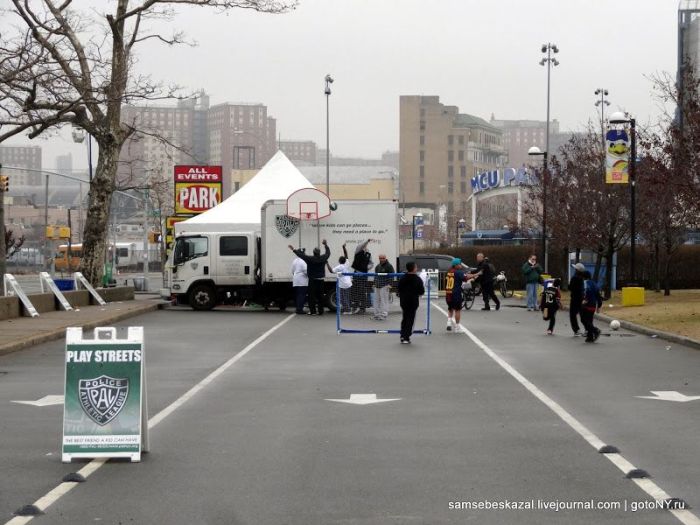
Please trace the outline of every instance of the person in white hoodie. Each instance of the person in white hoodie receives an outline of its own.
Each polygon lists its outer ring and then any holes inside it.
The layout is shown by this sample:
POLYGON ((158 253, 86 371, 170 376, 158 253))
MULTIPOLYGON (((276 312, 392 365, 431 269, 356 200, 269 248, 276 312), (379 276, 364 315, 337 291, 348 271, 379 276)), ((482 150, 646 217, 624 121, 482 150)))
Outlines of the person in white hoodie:
POLYGON ((336 274, 339 282, 338 287, 339 287, 340 297, 336 300, 340 303, 336 306, 340 308, 340 314, 348 314, 352 313, 350 302, 350 295, 352 284, 352 276, 342 274, 352 273, 352 269, 349 262, 345 256, 341 256, 339 259, 339 264, 332 269, 332 272, 336 274))
POLYGON ((293 261, 291 267, 291 272, 293 279, 293 287, 295 300, 296 312, 298 314, 304 314, 304 305, 306 301, 309 280, 307 273, 307 264, 304 260, 297 256, 293 261))

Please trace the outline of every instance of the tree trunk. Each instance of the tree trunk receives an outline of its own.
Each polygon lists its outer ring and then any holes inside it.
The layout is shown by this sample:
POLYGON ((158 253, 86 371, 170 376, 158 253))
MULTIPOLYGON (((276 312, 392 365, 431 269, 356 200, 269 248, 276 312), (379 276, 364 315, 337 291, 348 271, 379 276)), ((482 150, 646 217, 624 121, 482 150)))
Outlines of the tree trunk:
POLYGON ((660 279, 660 251, 658 239, 654 244, 654 256, 653 254, 654 260, 653 264, 654 272, 654 292, 660 292, 660 288, 661 284, 660 279))
POLYGON ((602 262, 603 252, 599 249, 596 254, 596 260, 594 272, 593 276, 592 276, 594 281, 598 283, 602 262))
POLYGON ((118 164, 119 148, 115 142, 110 141, 106 143, 100 143, 99 157, 96 172, 90 186, 88 212, 83 234, 83 257, 81 263, 81 271, 89 282, 94 286, 99 285, 102 277, 105 258, 105 248, 108 232, 110 209, 118 164))
POLYGON ((668 244, 665 245, 664 270, 664 296, 670 296, 670 266, 672 254, 671 246, 668 244))

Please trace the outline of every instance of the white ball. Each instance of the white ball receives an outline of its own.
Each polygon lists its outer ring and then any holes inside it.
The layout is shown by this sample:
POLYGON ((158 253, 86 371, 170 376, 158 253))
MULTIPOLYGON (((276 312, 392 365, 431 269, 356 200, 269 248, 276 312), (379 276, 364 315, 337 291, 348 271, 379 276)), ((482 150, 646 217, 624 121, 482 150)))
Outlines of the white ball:
POLYGON ((620 321, 616 320, 612 320, 610 323, 610 328, 613 330, 618 330, 620 327, 621 326, 620 321))

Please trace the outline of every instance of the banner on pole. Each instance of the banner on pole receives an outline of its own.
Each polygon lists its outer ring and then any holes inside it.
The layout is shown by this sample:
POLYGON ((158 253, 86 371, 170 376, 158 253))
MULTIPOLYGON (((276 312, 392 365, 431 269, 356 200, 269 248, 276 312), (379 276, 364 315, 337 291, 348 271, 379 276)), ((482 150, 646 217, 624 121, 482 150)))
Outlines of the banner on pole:
POLYGON ((94 328, 94 338, 83 339, 82 328, 70 327, 66 334, 64 408, 62 453, 62 462, 69 462, 74 458, 120 457, 140 461, 141 453, 148 451, 147 414, 144 363, 143 327, 129 327, 127 339, 117 339, 115 327, 94 328))
POLYGON ((606 149, 606 183, 611 184, 627 184, 629 181, 629 175, 628 170, 630 150, 630 141, 626 130, 607 130, 605 143, 606 149))

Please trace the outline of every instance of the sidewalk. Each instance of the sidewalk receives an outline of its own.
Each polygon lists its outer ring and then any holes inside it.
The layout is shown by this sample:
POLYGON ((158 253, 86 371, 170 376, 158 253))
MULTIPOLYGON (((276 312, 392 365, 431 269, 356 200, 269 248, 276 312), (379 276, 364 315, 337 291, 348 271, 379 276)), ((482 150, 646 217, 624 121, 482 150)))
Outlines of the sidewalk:
POLYGON ((0 355, 6 354, 44 342, 64 338, 66 328, 78 326, 89 329, 99 326, 108 326, 119 321, 161 308, 165 303, 153 295, 140 295, 134 300, 108 303, 104 306, 84 306, 72 311, 58 311, 42 313, 38 318, 22 317, 0 321, 0 355))

